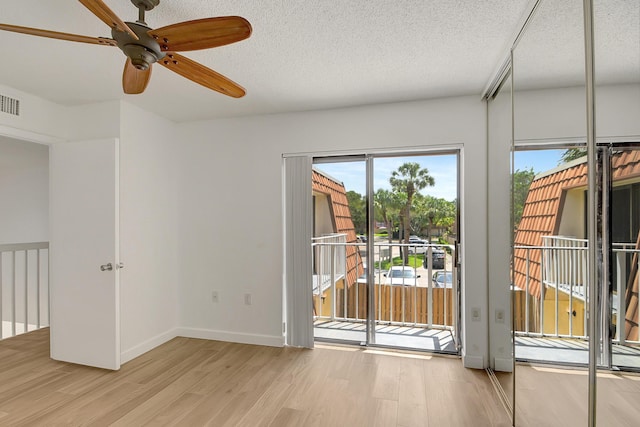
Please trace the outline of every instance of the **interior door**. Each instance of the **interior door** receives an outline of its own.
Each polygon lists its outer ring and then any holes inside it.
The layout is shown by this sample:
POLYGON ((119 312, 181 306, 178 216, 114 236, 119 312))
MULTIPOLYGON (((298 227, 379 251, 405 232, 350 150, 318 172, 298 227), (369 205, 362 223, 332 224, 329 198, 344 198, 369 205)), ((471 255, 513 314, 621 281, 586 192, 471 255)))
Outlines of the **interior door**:
POLYGON ((120 369, 119 287, 118 196, 119 192, 118 171, 119 146, 117 139, 54 144, 50 149, 50 267, 51 355, 53 359, 107 369, 120 369))

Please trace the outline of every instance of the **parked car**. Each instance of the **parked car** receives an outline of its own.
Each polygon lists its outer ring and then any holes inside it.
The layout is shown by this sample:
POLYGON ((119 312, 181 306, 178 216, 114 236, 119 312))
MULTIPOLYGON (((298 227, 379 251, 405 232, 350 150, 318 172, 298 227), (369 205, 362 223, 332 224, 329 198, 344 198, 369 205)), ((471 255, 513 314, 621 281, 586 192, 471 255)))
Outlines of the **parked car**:
MULTIPOLYGON (((367 283, 367 268, 366 266, 362 268, 364 271, 362 275, 357 278, 357 283, 367 283)), ((380 271, 379 269, 374 269, 374 283, 378 284, 379 283, 380 271)))
MULTIPOLYGON (((435 269, 442 269, 445 267, 445 263, 446 255, 444 250, 433 247, 432 250, 432 267, 435 269)), ((423 263, 423 268, 428 268, 428 258, 425 256, 423 263)), ((427 253, 427 250, 422 253, 427 253)))
POLYGON ((387 273, 383 274, 386 277, 385 284, 390 285, 399 285, 408 286, 416 284, 416 279, 421 276, 416 274, 416 269, 408 266, 392 266, 387 273))
POLYGON ((453 277, 452 272, 448 271, 438 271, 433 273, 433 277, 432 278, 434 287, 445 288, 451 288, 453 283, 453 277))
POLYGON ((357 241, 360 243, 366 243, 367 241, 367 236, 365 235, 357 235, 357 241))
POLYGON ((409 253, 415 253, 417 254, 426 252, 427 248, 428 241, 420 238, 416 236, 410 236, 409 239, 409 244, 412 245, 408 247, 409 253))

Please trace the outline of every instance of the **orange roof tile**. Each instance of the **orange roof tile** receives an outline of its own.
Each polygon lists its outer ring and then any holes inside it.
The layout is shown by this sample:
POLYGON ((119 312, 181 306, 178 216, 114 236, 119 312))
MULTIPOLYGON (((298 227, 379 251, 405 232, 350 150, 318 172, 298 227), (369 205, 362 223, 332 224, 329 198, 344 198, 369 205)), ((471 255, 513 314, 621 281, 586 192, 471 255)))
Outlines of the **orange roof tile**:
MULTIPOLYGON (((556 234, 559 226, 560 216, 564 192, 572 188, 587 187, 587 168, 586 159, 582 163, 569 164, 566 168, 554 172, 536 177, 531 184, 523 210, 523 215, 515 235, 514 244, 518 246, 542 246, 542 236, 556 234)), ((613 173, 613 181, 636 177, 640 176, 640 154, 635 151, 623 151, 612 154, 613 173)), ((526 249, 515 249, 514 254, 514 284, 524 290, 525 277, 524 264, 526 249)), ((536 297, 540 297, 540 282, 539 277, 530 277, 529 286, 529 292, 536 297)), ((531 273, 533 267, 540 269, 540 251, 530 251, 529 261, 531 273)))
MULTIPOLYGON (((312 173, 312 190, 327 195, 329 199, 336 230, 333 230, 337 233, 343 233, 347 235, 346 239, 347 243, 355 243, 357 238, 350 212, 346 191, 343 184, 330 178, 313 168, 312 173)), ((355 284, 358 277, 364 273, 363 265, 356 246, 347 246, 347 280, 348 286, 355 284)))

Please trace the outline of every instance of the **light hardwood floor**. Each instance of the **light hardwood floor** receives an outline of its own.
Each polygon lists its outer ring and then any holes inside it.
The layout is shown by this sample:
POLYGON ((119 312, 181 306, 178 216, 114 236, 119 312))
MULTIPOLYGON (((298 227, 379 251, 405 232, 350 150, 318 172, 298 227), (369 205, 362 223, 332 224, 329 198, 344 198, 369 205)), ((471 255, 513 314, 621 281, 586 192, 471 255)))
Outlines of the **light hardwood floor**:
MULTIPOLYGON (((588 373, 587 369, 554 367, 549 365, 517 364, 516 369, 516 427, 552 427, 556 426, 571 427, 582 427, 588 425, 588 373)), ((636 427, 640 425, 640 375, 634 373, 598 371, 596 419, 598 427, 636 427)), ((513 388, 510 374, 496 373, 506 393, 510 396, 513 388)))
POLYGON ((485 372, 463 368, 460 359, 411 353, 397 353, 320 344, 315 350, 264 347, 184 338, 177 338, 124 365, 120 371, 114 372, 54 361, 49 358, 48 328, 0 341, 0 426, 108 425, 125 426, 160 425, 196 426, 437 426, 509 426, 510 422, 485 372))

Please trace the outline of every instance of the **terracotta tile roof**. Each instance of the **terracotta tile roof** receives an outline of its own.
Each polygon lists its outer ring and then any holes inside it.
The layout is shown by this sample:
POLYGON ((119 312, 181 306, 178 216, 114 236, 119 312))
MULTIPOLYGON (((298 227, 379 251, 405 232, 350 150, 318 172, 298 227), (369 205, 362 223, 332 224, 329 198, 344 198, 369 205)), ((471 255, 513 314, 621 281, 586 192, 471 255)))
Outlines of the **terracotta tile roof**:
MULTIPOLYGON (((569 163, 564 168, 537 176, 531 184, 523 210, 523 214, 514 239, 515 246, 542 246, 542 236, 557 234, 566 191, 574 188, 587 187, 587 171, 586 158, 569 163)), ((612 154, 612 177, 614 182, 640 177, 640 151, 634 150, 629 150, 612 154)), ((638 271, 632 270, 630 276, 626 295, 627 307, 625 319, 627 327, 626 331, 627 339, 638 340, 638 271)), ((539 250, 531 250, 529 254, 529 294, 540 297, 540 259, 541 255, 539 250)), ((514 254, 514 284, 525 290, 526 270, 526 249, 515 249, 514 254)), ((640 236, 636 248, 640 249, 640 236)))
MULTIPOLYGON (((569 189, 587 185, 587 171, 585 163, 580 163, 550 174, 540 175, 532 181, 523 210, 523 214, 515 236, 514 242, 515 246, 542 246, 542 236, 555 235, 557 231, 563 200, 564 192, 569 189)), ((541 255, 539 250, 528 251, 529 259, 529 293, 537 297, 540 297, 540 261, 541 255)), ((527 249, 514 249, 514 284, 522 289, 526 288, 526 277, 527 249)))
MULTIPOLYGON (((627 289, 625 297, 626 306, 625 321, 625 338, 628 340, 638 341, 640 337, 640 333, 638 321, 639 305, 639 284, 638 263, 638 253, 635 253, 632 258, 632 267, 627 284, 627 289)), ((639 233, 636 244, 635 249, 640 249, 640 233, 639 233)))
MULTIPOLYGON (((331 210, 336 228, 334 232, 339 233, 343 233, 347 235, 346 239, 347 243, 356 243, 357 237, 351 216, 345 188, 343 184, 325 175, 321 172, 314 169, 312 171, 312 187, 313 191, 327 195, 331 203, 331 210)), ((347 279, 348 287, 356 283, 358 277, 364 273, 363 265, 356 246, 347 246, 347 279)))

